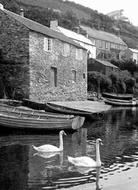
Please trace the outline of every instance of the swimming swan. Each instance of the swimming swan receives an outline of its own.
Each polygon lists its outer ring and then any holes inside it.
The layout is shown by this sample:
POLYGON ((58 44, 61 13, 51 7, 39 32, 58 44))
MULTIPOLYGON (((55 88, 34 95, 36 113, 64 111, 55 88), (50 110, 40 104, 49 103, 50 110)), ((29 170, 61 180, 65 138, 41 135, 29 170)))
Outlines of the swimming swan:
POLYGON ((68 157, 68 161, 74 165, 80 167, 78 166, 85 167, 100 167, 101 165, 100 153, 99 146, 100 142, 101 144, 101 140, 99 137, 96 141, 96 161, 91 158, 87 156, 83 156, 74 158, 69 156, 68 157))
POLYGON ((42 153, 47 152, 56 152, 63 151, 63 135, 67 135, 66 134, 62 129, 59 133, 59 147, 57 147, 53 145, 48 144, 37 147, 33 145, 32 146, 35 150, 42 153))

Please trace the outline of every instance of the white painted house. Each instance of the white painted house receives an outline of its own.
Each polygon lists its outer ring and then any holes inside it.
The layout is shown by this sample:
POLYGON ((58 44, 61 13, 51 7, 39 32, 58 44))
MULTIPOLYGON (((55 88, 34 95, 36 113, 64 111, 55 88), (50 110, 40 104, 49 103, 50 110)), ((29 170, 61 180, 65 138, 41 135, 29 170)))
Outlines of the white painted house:
POLYGON ((78 43, 87 50, 89 57, 90 58, 94 58, 95 60, 96 56, 96 47, 94 42, 93 42, 89 39, 83 35, 81 34, 76 33, 76 32, 66 29, 62 27, 58 26, 58 21, 56 20, 52 21, 50 23, 50 28, 52 29, 60 32, 66 36, 70 38, 74 41, 78 43))
POLYGON ((132 55, 132 59, 137 65, 138 63, 138 50, 136 49, 129 48, 130 52, 131 50, 132 55))

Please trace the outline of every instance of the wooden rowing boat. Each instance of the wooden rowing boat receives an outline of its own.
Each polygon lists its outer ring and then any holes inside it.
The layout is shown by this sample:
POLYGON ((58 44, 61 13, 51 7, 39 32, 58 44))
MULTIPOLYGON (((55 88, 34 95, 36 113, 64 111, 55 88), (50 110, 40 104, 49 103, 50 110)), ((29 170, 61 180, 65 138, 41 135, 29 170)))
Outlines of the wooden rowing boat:
POLYGON ((42 103, 34 102, 30 100, 26 99, 25 98, 22 102, 22 106, 23 104, 24 106, 39 110, 46 110, 44 111, 49 112, 57 114, 72 115, 84 117, 91 120, 97 120, 102 118, 103 117, 103 113, 93 113, 85 111, 80 110, 67 107, 57 105, 50 103, 42 103))
POLYGON ((102 97, 105 98, 115 99, 124 100, 132 100, 133 99, 133 95, 131 94, 122 94, 108 93, 102 93, 102 97))
POLYGON ((85 119, 84 117, 69 115, 68 116, 66 115, 48 113, 36 110, 26 109, 22 107, 22 108, 0 104, 0 125, 2 126, 16 128, 25 128, 42 129, 55 130, 67 129, 71 129, 75 130, 79 128, 83 125, 85 119))
POLYGON ((136 99, 128 100, 123 100, 115 99, 117 100, 114 99, 104 98, 105 103, 106 103, 113 106, 127 106, 129 107, 132 106, 130 107, 137 106, 137 102, 136 99))
POLYGON ((23 113, 27 115, 28 113, 28 118, 31 114, 31 116, 38 117, 38 116, 45 117, 47 116, 49 118, 60 118, 67 119, 72 117, 75 115, 70 115, 58 114, 50 112, 46 112, 43 110, 35 110, 27 107, 21 106, 18 107, 6 105, 7 104, 1 104, 0 102, 0 111, 3 112, 1 111, 6 111, 10 113, 14 112, 15 113, 23 113))

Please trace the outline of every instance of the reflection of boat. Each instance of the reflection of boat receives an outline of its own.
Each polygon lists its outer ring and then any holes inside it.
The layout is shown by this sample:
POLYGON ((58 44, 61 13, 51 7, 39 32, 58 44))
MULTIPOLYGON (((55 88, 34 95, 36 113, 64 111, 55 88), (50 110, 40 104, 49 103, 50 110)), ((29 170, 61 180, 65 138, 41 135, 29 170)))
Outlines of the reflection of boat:
POLYGON ((117 99, 104 98, 105 103, 106 103, 113 106, 132 106, 130 107, 135 106, 137 106, 137 102, 136 99, 128 100, 123 100, 119 99, 121 100, 117 99))
POLYGON ((45 112, 26 109, 2 104, 0 106, 0 125, 7 127, 22 128, 44 129, 54 130, 56 129, 60 130, 61 129, 76 129, 80 128, 83 124, 84 120, 84 118, 79 116, 68 115, 68 116, 49 113, 45 113, 45 112))
POLYGON ((133 96, 132 94, 122 94, 108 93, 102 93, 102 96, 105 98, 117 99, 124 100, 132 100, 133 96))

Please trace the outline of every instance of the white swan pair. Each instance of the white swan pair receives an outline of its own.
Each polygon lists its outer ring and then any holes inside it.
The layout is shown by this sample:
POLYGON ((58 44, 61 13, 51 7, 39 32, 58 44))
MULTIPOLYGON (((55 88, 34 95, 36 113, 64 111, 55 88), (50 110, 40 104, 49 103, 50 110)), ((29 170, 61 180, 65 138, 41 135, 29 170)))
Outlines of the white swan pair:
MULTIPOLYGON (((101 139, 98 138, 96 141, 96 161, 91 158, 87 156, 83 156, 74 158, 70 156, 68 156, 68 161, 74 165, 78 167, 100 167, 101 165, 100 153, 99 146, 101 142, 101 139)), ((53 152, 54 153, 58 153, 62 151, 63 151, 63 135, 67 135, 66 134, 62 129, 59 134, 59 147, 58 147, 48 144, 37 147, 33 145, 32 146, 34 149, 40 153, 51 153, 52 155, 50 156, 49 154, 49 157, 53 156, 53 152)))

